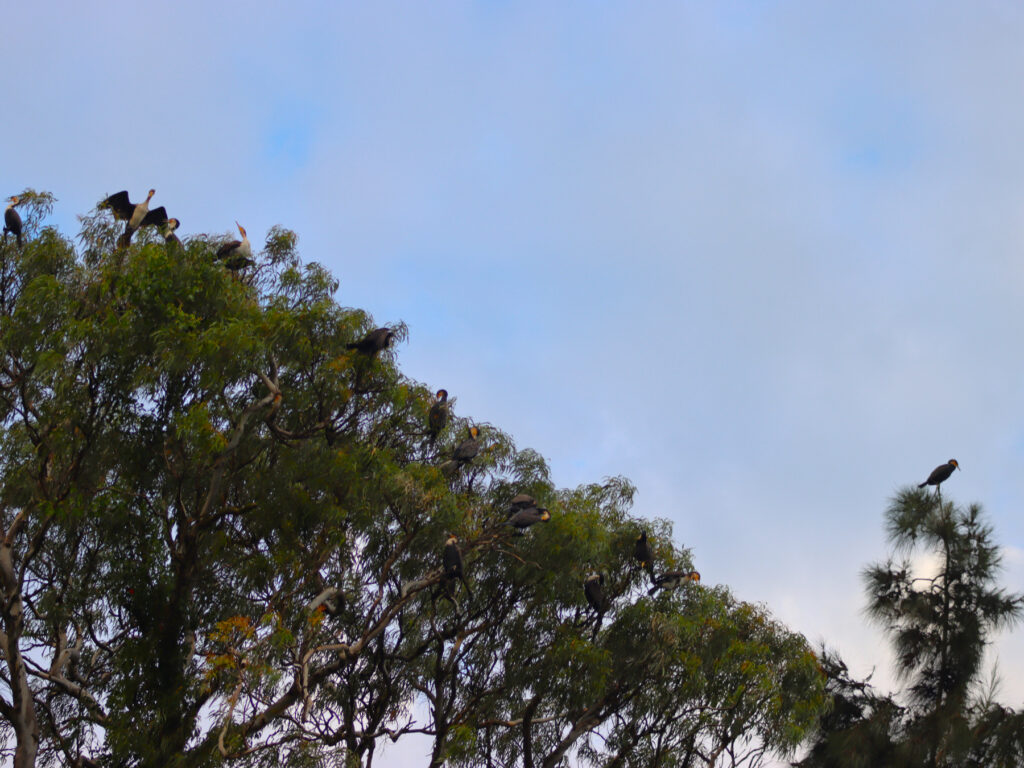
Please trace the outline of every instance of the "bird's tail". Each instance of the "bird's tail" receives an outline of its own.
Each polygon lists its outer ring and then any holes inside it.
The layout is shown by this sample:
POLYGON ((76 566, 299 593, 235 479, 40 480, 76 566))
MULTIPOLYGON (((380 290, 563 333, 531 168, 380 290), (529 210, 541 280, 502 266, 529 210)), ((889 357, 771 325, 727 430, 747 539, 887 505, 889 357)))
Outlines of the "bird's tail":
POLYGON ((927 483, 928 482, 923 482, 916 487, 921 488, 922 488, 926 487, 927 483))
POLYGON ((648 590, 648 594, 651 595, 655 594, 658 590, 660 588, 661 584, 656 581, 655 581, 654 585, 648 590))

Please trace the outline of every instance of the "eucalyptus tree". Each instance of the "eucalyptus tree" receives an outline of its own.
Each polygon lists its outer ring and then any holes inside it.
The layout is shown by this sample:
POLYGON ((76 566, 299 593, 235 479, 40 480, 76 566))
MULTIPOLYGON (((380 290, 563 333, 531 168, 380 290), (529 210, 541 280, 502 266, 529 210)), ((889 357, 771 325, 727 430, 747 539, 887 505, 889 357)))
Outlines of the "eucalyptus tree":
POLYGON ((13 765, 148 766, 370 765, 385 743, 425 737, 433 765, 556 766, 571 757, 582 764, 638 766, 756 764, 767 752, 786 753, 805 736, 824 704, 823 678, 806 640, 723 588, 688 582, 648 597, 649 574, 630 557, 638 530, 650 531, 658 570, 693 568, 691 552, 673 543, 667 523, 631 517, 632 485, 619 478, 568 490, 554 487, 544 459, 497 428, 457 413, 453 396, 443 425, 429 418, 435 390, 403 377, 396 360, 408 329, 390 322, 388 343, 368 355, 358 345, 376 326, 364 312, 337 303, 338 283, 319 264, 301 262, 294 233, 274 228, 245 270, 229 270, 215 258, 224 237, 167 238, 143 228, 129 245, 108 211, 83 216, 78 245, 39 223, 51 198, 28 192, 25 246, 0 250, 0 524, 0 654, 0 725, 13 765), (599 629, 587 607, 582 581, 594 571, 605 574, 609 609, 599 629), (525 495, 549 511, 523 532, 508 524, 510 502, 525 495), (467 589, 453 589, 442 552, 455 536, 467 589), (459 450, 468 431, 474 455, 459 450))

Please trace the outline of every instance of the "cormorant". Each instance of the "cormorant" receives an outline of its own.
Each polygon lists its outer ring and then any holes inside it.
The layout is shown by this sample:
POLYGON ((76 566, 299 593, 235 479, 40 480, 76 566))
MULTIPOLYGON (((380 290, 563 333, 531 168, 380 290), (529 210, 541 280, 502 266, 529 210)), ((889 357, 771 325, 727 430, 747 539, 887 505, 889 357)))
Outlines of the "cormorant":
POLYGON ((430 437, 430 442, 433 443, 437 437, 447 424, 449 417, 447 404, 448 394, 445 389, 439 389, 436 394, 436 400, 432 405, 428 414, 428 433, 430 437))
POLYGON ((468 430, 469 437, 461 442, 455 449, 453 455, 453 460, 457 462, 460 466, 469 462, 478 455, 480 448, 480 444, 478 439, 479 433, 479 429, 475 426, 470 426, 468 430))
POLYGON ((389 345, 396 334, 393 330, 387 327, 381 327, 370 332, 360 340, 346 345, 346 349, 354 349, 362 353, 369 355, 375 355, 384 349, 389 345))
POLYGON ((155 193, 155 189, 150 189, 145 201, 137 204, 131 204, 127 191, 122 191, 110 196, 100 203, 100 207, 106 207, 111 209, 116 220, 126 220, 125 230, 119 241, 125 245, 129 244, 133 233, 143 226, 161 226, 168 220, 164 206, 149 211, 149 202, 155 193))
POLYGON ((675 589, 684 583, 693 581, 700 582, 700 573, 696 571, 685 572, 683 571, 668 571, 654 579, 654 585, 649 589, 649 594, 652 595, 659 589, 675 589))
POLYGON ((603 574, 594 573, 587 577, 584 582, 584 589, 587 600, 590 605, 598 614, 600 624, 600 618, 609 609, 610 605, 608 598, 604 593, 603 586, 605 579, 603 574))
POLYGON ((458 545, 458 537, 452 534, 447 538, 443 553, 443 575, 448 591, 449 597, 453 596, 454 579, 458 579, 462 581, 470 598, 472 598, 472 593, 463 573, 463 561, 458 545))
POLYGON ((958 462, 954 459, 950 459, 947 463, 939 466, 934 469, 929 476, 926 481, 918 485, 919 488, 923 488, 928 485, 933 485, 937 488, 952 475, 953 471, 959 469, 958 462))
POLYGON ((550 512, 545 508, 540 508, 532 505, 517 512, 507 520, 505 524, 511 525, 522 533, 527 528, 538 522, 547 522, 550 518, 550 512))
POLYGON ((236 220, 236 226, 243 240, 233 240, 223 244, 218 249, 215 256, 215 260, 223 260, 226 267, 233 272, 256 264, 251 257, 252 253, 251 246, 245 229, 236 220))
POLYGON ((179 220, 175 218, 169 218, 161 229, 161 233, 165 240, 165 243, 172 244, 170 243, 180 244, 180 240, 175 233, 180 224, 179 220))
POLYGON ((517 495, 510 500, 510 505, 505 516, 509 518, 521 510, 536 506, 536 501, 532 496, 522 493, 517 495))
POLYGON ((8 232, 14 233, 19 249, 22 245, 22 231, 23 229, 22 220, 15 208, 20 202, 19 196, 13 196, 9 198, 9 206, 5 209, 3 235, 5 240, 8 232))
POLYGON ((653 582, 655 578, 652 552, 647 540, 647 531, 643 529, 637 537, 634 550, 634 558, 639 561, 642 568, 648 573, 650 578, 653 582))

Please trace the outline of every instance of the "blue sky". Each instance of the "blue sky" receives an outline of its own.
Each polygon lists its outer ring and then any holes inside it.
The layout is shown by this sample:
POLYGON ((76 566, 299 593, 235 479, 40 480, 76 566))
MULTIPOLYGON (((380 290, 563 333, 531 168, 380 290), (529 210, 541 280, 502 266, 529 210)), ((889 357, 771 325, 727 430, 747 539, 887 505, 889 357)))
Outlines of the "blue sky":
MULTIPOLYGON (((324 263, 340 278, 339 301, 411 327, 399 357, 407 374, 457 395, 460 412, 498 425, 550 459, 556 481, 565 486, 623 473, 638 485, 637 514, 669 518, 707 581, 729 584, 741 598, 765 602, 788 625, 838 646, 856 672, 887 681, 885 640, 864 622, 860 569, 886 556, 881 514, 892 492, 954 456, 963 466, 947 488, 960 502, 982 502, 1007 553, 1006 586, 1024 592, 1024 313, 1024 116, 1019 85, 1024 79, 1024 10, 1010 3, 430 3, 252 3, 176 3, 173 15, 136 3, 25 5, 8 10, 0 56, 6 83, 0 134, 4 195, 32 186, 58 195, 53 221, 73 233, 76 218, 108 193, 150 189, 188 233, 228 233, 237 218, 257 242, 274 223, 297 230, 304 258, 324 263)), ((998 649, 1005 702, 1020 707, 1024 698, 1024 631, 1003 634, 998 649)))

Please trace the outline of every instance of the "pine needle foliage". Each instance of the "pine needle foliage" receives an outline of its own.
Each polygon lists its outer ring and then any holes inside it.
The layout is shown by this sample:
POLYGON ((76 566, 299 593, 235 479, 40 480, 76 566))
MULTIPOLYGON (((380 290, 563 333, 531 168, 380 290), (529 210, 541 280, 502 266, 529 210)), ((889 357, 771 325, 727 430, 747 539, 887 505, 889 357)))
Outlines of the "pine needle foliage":
POLYGON ((853 679, 836 653, 822 652, 832 709, 822 720, 807 757, 798 764, 807 768, 864 768, 875 765, 918 767, 1018 766, 1024 763, 1024 721, 1021 714, 997 704, 993 696, 994 685, 983 686, 983 658, 995 632, 1018 623, 1024 610, 1024 595, 1009 593, 997 585, 1002 555, 979 504, 961 507, 932 490, 911 487, 900 490, 886 509, 885 524, 894 555, 884 563, 870 565, 863 573, 868 598, 867 615, 887 633, 895 652, 895 674, 905 687, 899 695, 880 694, 866 682, 853 679), (927 556, 916 562, 933 564, 934 568, 915 567, 914 554, 927 556))

